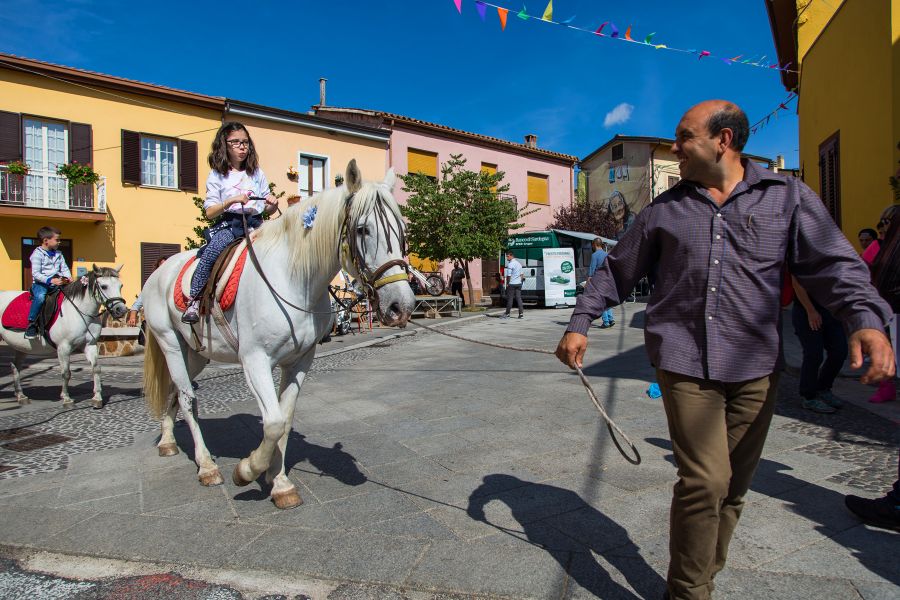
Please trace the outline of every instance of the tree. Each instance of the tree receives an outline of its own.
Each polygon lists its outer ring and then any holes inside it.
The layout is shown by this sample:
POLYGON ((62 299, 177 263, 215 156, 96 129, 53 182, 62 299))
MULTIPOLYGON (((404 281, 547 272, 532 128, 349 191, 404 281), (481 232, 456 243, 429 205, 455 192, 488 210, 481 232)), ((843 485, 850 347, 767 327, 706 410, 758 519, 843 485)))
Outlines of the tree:
POLYGON ((402 212, 407 221, 407 237, 410 251, 419 257, 439 261, 448 260, 459 261, 465 272, 470 303, 473 295, 469 265, 471 261, 482 257, 498 255, 510 232, 523 226, 517 222, 521 215, 515 205, 499 195, 509 190, 509 184, 503 184, 504 173, 474 172, 465 169, 466 161, 461 154, 451 155, 450 160, 442 165, 439 180, 420 173, 399 175, 404 184, 403 190, 411 194, 402 212))
MULTIPOLYGON (((201 224, 193 227, 194 237, 186 237, 185 250, 195 249, 200 247, 206 243, 203 236, 204 230, 210 227, 216 220, 207 218, 204 206, 204 198, 195 196, 191 199, 200 212, 200 214, 195 220, 201 224)), ((284 191, 277 193, 275 191, 276 187, 276 183, 269 183, 269 192, 279 199, 286 194, 284 191)), ((263 220, 268 220, 271 215, 264 212, 262 216, 263 220)))
POLYGON ((614 239, 617 231, 617 224, 616 220, 607 207, 596 201, 585 200, 581 202, 576 202, 569 206, 563 206, 554 213, 554 222, 551 228, 590 233, 607 238, 614 239))

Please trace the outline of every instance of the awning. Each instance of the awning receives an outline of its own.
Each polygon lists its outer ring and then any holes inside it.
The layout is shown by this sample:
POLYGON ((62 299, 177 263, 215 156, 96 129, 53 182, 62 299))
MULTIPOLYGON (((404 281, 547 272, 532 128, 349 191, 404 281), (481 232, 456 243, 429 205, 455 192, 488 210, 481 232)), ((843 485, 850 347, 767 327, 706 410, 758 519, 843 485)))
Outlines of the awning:
POLYGON ((611 246, 617 245, 617 241, 590 233, 580 232, 565 230, 553 229, 552 231, 559 235, 561 235, 585 240, 592 241, 598 237, 605 243, 611 246))

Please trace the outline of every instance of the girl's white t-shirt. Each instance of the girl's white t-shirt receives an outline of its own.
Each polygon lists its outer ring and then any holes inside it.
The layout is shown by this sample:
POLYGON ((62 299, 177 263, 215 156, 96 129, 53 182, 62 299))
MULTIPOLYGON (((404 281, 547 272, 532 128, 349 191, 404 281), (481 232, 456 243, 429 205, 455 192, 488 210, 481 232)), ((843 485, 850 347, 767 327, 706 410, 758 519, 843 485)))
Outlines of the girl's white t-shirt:
MULTIPOLYGON (((207 191, 204 206, 204 210, 214 205, 221 204, 228 198, 245 193, 250 196, 264 198, 270 193, 267 179, 261 168, 257 168, 253 175, 249 175, 244 171, 230 170, 227 176, 223 176, 214 170, 208 176, 206 186, 207 191)), ((266 203, 262 200, 255 200, 243 205, 236 203, 226 208, 226 212, 239 214, 243 213, 250 214, 262 214, 266 203)))

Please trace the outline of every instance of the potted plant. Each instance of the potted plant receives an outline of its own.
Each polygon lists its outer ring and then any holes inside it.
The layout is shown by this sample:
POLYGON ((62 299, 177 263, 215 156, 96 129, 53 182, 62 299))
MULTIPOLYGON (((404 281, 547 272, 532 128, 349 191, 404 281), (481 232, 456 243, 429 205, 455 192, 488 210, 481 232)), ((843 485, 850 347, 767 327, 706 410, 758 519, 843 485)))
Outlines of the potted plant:
POLYGON ((69 163, 58 165, 57 174, 64 176, 67 180, 70 187, 85 184, 94 185, 99 181, 100 175, 94 171, 90 164, 79 164, 76 160, 69 163))
POLYGON ((23 177, 27 175, 30 170, 30 166, 22 161, 14 161, 6 164, 7 171, 11 174, 23 177))
POLYGON ((296 170, 294 169, 292 165, 290 165, 288 170, 287 173, 287 177, 290 181, 295 182, 298 180, 298 174, 296 170))

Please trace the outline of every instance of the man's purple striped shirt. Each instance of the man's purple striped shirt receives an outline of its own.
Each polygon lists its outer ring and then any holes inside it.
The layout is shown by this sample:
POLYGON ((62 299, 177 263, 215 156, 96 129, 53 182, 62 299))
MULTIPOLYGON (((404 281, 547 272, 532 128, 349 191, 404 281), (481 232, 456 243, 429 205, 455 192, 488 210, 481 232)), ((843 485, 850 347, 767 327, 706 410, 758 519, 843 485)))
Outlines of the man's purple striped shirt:
POLYGON ((819 197, 798 179, 773 173, 749 161, 744 161, 745 176, 720 208, 704 188, 686 180, 660 195, 645 208, 589 281, 574 310, 567 331, 586 334, 591 323, 606 307, 621 304, 642 276, 655 273, 655 286, 646 310, 645 344, 653 366, 692 377, 728 382, 744 381, 768 375, 780 367, 780 296, 785 265, 812 297, 843 323, 848 334, 865 327, 883 330, 891 312, 871 284, 868 269, 832 220, 819 197))

